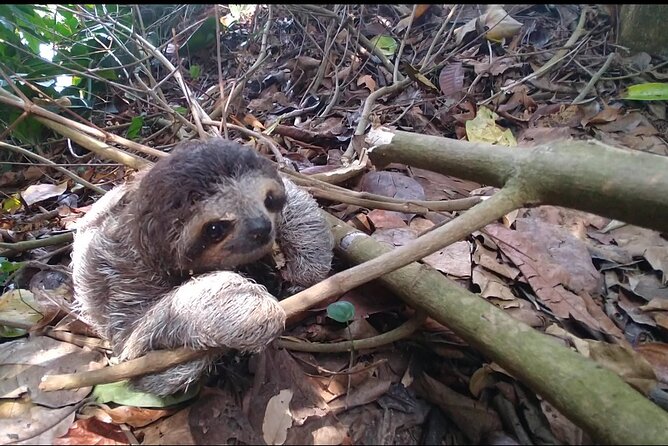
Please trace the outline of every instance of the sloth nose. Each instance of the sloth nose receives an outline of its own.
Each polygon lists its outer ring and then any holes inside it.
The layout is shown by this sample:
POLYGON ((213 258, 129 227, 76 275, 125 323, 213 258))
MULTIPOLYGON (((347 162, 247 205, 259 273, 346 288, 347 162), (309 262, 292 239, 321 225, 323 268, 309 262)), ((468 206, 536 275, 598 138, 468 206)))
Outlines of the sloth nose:
POLYGON ((270 220, 264 217, 255 217, 257 218, 252 218, 247 221, 247 231, 251 238, 260 243, 265 243, 269 241, 269 237, 271 233, 272 228, 272 224, 270 220))

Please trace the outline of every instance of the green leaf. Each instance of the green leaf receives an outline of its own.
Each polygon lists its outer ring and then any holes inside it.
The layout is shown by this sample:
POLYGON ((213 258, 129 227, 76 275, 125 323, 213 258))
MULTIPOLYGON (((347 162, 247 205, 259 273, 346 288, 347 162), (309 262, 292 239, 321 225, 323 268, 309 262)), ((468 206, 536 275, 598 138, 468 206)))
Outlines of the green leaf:
POLYGON ((127 138, 133 140, 139 135, 142 128, 144 124, 144 116, 134 116, 128 129, 126 135, 127 138))
POLYGON ((329 305, 327 308, 327 315, 332 319, 338 322, 342 323, 349 322, 354 317, 355 311, 353 304, 347 301, 339 301, 329 305))
POLYGON ((13 195, 6 198, 2 201, 2 212, 12 214, 17 211, 21 208, 22 204, 16 193, 13 195))
POLYGON ((645 83, 633 85, 628 87, 623 99, 632 100, 654 101, 655 100, 668 100, 668 83, 645 83))
POLYGON ((371 42, 374 46, 378 47, 383 54, 388 57, 394 55, 397 49, 398 45, 395 39, 390 36, 382 35, 377 35, 372 38, 371 42))
MULTIPOLYGON (((7 257, 0 257, 0 284, 4 285, 4 283, 10 275, 21 267, 25 262, 14 262, 8 261, 7 257)), ((15 200, 19 202, 19 208, 21 204, 17 197, 17 193, 15 195, 8 198, 3 202, 3 211, 5 206, 5 202, 8 200, 15 200)))
POLYGON ((208 49, 216 45, 216 21, 215 16, 211 16, 204 20, 201 24, 193 33, 182 46, 179 52, 184 54, 197 52, 202 49, 208 49))
POLYGON ((135 390, 132 388, 127 380, 104 384, 95 386, 92 393, 98 403, 106 403, 113 402, 122 405, 141 407, 165 407, 174 405, 189 400, 198 394, 201 386, 199 384, 190 386, 187 392, 179 392, 173 395, 161 397, 148 393, 135 390))
POLYGON ((172 108, 174 109, 173 110, 182 115, 186 115, 188 113, 188 109, 182 106, 176 106, 172 108))
POLYGON ((189 72, 192 79, 197 80, 199 77, 201 73, 201 66, 196 64, 190 66, 189 72))
POLYGON ((24 329, 5 326, 0 325, 0 338, 4 339, 15 338, 21 337, 28 333, 28 331, 24 329))

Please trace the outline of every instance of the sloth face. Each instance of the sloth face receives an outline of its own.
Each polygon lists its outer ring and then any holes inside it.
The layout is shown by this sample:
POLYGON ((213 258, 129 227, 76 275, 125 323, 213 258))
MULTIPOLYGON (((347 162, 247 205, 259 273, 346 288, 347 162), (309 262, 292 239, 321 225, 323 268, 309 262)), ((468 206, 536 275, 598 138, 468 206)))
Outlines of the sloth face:
POLYGON ((169 157, 160 160, 144 174, 130 200, 128 211, 128 227, 118 227, 119 231, 129 231, 135 248, 146 265, 150 267, 159 275, 179 276, 208 271, 234 268, 259 259, 270 252, 276 236, 277 220, 286 201, 285 187, 274 165, 256 152, 231 141, 220 139, 213 139, 208 141, 193 141, 180 144, 169 157))
POLYGON ((206 271, 236 267, 255 261, 270 253, 276 236, 277 220, 286 201, 285 189, 282 183, 273 178, 261 176, 258 172, 249 172, 240 178, 219 186, 215 194, 201 202, 191 220, 184 228, 180 242, 186 249, 184 257, 189 264, 187 269, 197 273, 206 271))

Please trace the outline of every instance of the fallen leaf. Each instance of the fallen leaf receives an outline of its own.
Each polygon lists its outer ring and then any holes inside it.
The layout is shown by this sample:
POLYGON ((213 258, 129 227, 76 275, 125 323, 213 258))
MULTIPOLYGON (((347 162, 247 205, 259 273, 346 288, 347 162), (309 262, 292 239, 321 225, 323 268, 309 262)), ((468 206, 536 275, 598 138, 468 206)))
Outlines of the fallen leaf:
POLYGON ((515 146, 517 143, 510 129, 504 129, 496 124, 495 120, 498 118, 498 115, 486 107, 482 106, 478 110, 476 117, 466 122, 466 132, 468 140, 472 142, 483 142, 493 144, 498 144, 506 146, 515 146))
POLYGON ((29 390, 31 399, 34 403, 53 408, 68 406, 79 402, 90 393, 91 387, 84 387, 77 389, 45 392, 40 389, 39 385, 43 377, 48 374, 55 374, 72 373, 100 368, 107 361, 102 354, 96 351, 88 351, 67 342, 62 342, 42 336, 16 340, 0 344, 0 391, 0 395, 11 398, 15 398, 29 390))
POLYGON ((502 262, 497 259, 497 255, 495 251, 487 248, 480 241, 476 240, 476 247, 473 256, 473 262, 497 274, 510 280, 514 280, 519 276, 520 272, 518 269, 511 265, 502 262))
POLYGON ((66 434, 60 438, 56 438, 52 444, 57 445, 79 445, 83 444, 92 445, 129 445, 128 437, 123 432, 119 425, 112 424, 103 422, 95 418, 90 418, 86 419, 79 419, 72 424, 66 434))
POLYGON ((635 350, 643 356, 651 365, 655 373, 658 380, 668 385, 668 345, 664 343, 653 342, 649 342, 638 345, 635 350))
POLYGON ((617 327, 593 301, 590 295, 597 292, 600 276, 594 267, 585 245, 562 228, 537 221, 526 219, 517 219, 517 230, 512 231, 499 224, 488 225, 485 231, 497 239, 500 249, 520 270, 542 302, 559 317, 564 318, 571 317, 595 329, 609 334, 621 339, 623 335, 617 327))
MULTIPOLYGON (((26 444, 45 445, 56 444, 57 438, 67 433, 74 420, 76 409, 75 405, 58 408, 49 408, 30 402, 25 402, 21 411, 14 406, 12 416, 7 418, 0 418, 0 430, 3 444, 26 444)), ((3 405, 8 404, 6 400, 2 400, 3 405)))
POLYGON ((293 420, 289 405, 293 395, 291 389, 283 389, 268 401, 265 411, 264 421, 262 426, 263 438, 266 443, 272 445, 280 445, 284 443, 287 437, 287 430, 293 425, 293 420))
MULTIPOLYGON (((416 4, 415 12, 413 20, 416 20, 422 16, 433 5, 429 4, 416 4)), ((407 17, 405 17, 398 22, 394 29, 395 32, 399 32, 405 29, 411 22, 411 17, 410 15, 407 17)))
POLYGON ((100 422, 119 424, 126 424, 136 428, 144 427, 160 419, 173 415, 177 411, 174 409, 157 409, 143 408, 128 406, 118 406, 112 408, 104 404, 84 406, 81 410, 81 415, 87 417, 91 416, 97 418, 100 422))
POLYGON ((63 194, 67 188, 67 181, 62 183, 57 185, 51 184, 40 184, 32 185, 25 189, 21 194, 23 199, 28 206, 63 194))
POLYGON ((377 35, 370 39, 373 46, 379 49, 381 53, 388 57, 393 56, 399 46, 396 40, 390 36, 386 35, 377 35))
POLYGON ((348 409, 375 401, 387 392, 392 384, 390 380, 375 378, 370 378, 365 381, 363 385, 357 387, 351 395, 344 395, 329 403, 330 408, 333 413, 336 414, 348 409))
POLYGON ((508 286, 496 275, 479 266, 473 268, 472 278, 472 282, 480 287, 480 293, 481 297, 486 298, 492 297, 508 301, 516 301, 517 299, 508 286))
MULTIPOLYGON (((143 444, 158 445, 190 445, 203 444, 195 441, 189 425, 189 419, 190 411, 195 406, 189 406, 170 417, 161 419, 154 423, 138 430, 137 432, 143 434, 143 444)), ((200 425, 198 430, 203 430, 200 425)), ((259 441, 248 444, 258 443, 259 441)), ((199 404, 198 400, 195 405, 199 404)), ((207 403, 211 402, 207 399, 207 403)))
POLYGON ((553 324, 545 332, 571 341, 579 353, 595 361, 607 369, 615 373, 636 389, 647 395, 655 388, 657 384, 655 375, 652 366, 641 354, 633 350, 628 344, 614 344, 588 339, 582 339, 553 324))
POLYGON ((485 35, 488 40, 499 42, 514 36, 521 28, 523 24, 510 16, 501 5, 489 5, 485 14, 483 14, 480 18, 486 28, 490 30, 485 35))
POLYGON ((377 85, 375 81, 372 77, 371 75, 362 75, 357 81, 357 86, 359 86, 363 85, 367 88, 372 92, 376 91, 377 87, 377 85))
MULTIPOLYGON (((0 296, 0 316, 4 320, 23 324, 34 325, 42 319, 42 313, 31 291, 23 289, 13 289, 0 296)), ((5 338, 22 336, 26 334, 25 330, 2 326, 0 329, 0 335, 5 338)))
POLYGON ((452 62, 444 66, 439 75, 439 86, 442 93, 447 97, 453 97, 461 94, 464 86, 464 70, 462 62, 452 62))
POLYGON ((668 100, 668 83, 644 83, 629 86, 626 91, 622 96, 623 99, 630 100, 650 101, 661 100, 668 100))
MULTIPOLYGON (((444 273, 455 277, 468 278, 471 276, 471 249, 468 241, 463 240, 454 243, 423 258, 423 262, 444 273)), ((414 229, 408 228, 383 228, 375 231, 372 236, 375 240, 393 247, 397 247, 402 246, 417 238, 417 233, 414 229)))

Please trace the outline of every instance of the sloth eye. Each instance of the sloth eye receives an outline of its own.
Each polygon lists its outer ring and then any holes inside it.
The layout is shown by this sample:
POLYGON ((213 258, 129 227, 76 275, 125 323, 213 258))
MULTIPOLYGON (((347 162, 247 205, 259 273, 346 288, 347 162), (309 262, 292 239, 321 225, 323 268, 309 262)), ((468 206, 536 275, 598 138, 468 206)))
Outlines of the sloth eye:
POLYGON ((208 240, 213 241, 219 241, 226 237, 229 234, 233 227, 233 222, 229 221, 221 220, 219 221, 213 221, 208 223, 204 226, 203 233, 208 240))
POLYGON ((285 204, 286 199, 284 195, 277 196, 271 191, 267 193, 264 203, 266 208, 271 212, 277 212, 281 210, 285 204))

